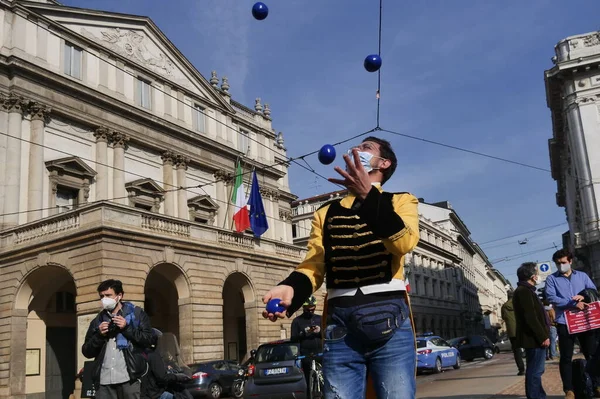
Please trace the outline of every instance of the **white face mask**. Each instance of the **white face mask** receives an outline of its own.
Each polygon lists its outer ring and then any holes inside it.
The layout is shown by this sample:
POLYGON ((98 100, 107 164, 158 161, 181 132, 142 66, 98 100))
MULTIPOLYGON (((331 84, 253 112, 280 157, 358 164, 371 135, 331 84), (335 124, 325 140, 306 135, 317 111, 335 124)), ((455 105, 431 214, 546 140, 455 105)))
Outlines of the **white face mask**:
POLYGON ((106 297, 105 297, 101 299, 102 304, 104 309, 110 311, 114 310, 118 302, 118 301, 112 298, 106 297))
POLYGON ((560 273, 564 274, 568 273, 571 269, 571 264, 567 264, 569 263, 565 264, 559 264, 558 267, 560 273))
MULTIPOLYGON (((358 151, 359 158, 362 165, 366 172, 368 173, 374 170, 379 170, 379 167, 375 168, 371 166, 371 162, 374 157, 381 158, 381 157, 374 156, 374 155, 368 152, 362 151, 358 151)), ((348 152, 349 156, 353 157, 353 152, 351 148, 348 152)))

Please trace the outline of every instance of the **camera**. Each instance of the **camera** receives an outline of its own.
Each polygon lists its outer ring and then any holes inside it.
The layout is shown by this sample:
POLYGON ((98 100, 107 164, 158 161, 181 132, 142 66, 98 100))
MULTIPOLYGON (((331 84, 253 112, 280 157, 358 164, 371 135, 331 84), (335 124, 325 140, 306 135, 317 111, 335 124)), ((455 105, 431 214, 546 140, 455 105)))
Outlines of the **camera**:
POLYGON ((108 329, 108 335, 115 335, 119 333, 120 329, 115 323, 113 319, 109 322, 108 329))

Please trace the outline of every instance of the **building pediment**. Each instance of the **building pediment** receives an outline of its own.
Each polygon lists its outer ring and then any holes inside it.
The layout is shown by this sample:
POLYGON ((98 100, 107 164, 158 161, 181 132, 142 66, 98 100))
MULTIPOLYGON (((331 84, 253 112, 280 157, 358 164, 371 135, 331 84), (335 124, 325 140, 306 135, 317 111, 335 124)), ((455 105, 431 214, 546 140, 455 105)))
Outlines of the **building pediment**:
POLYGON ((188 206, 198 210, 211 211, 215 211, 220 207, 210 196, 206 195, 201 195, 195 197, 188 200, 188 206))
POLYGON ((84 177, 90 179, 91 179, 98 173, 90 167, 78 157, 68 157, 55 160, 48 161, 45 163, 48 171, 53 172, 57 172, 58 174, 84 177))
POLYGON ((27 3, 26 7, 49 18, 64 27, 104 48, 121 56, 128 61, 136 64, 159 75, 167 81, 188 90, 197 96, 216 106, 233 112, 233 108, 225 101, 220 93, 213 87, 166 37, 154 23, 151 19, 145 17, 69 7, 58 5, 39 3, 27 3))
POLYGON ((152 179, 148 178, 140 179, 126 183, 125 186, 127 191, 133 191, 139 194, 144 194, 152 196, 162 196, 164 192, 164 189, 152 179))

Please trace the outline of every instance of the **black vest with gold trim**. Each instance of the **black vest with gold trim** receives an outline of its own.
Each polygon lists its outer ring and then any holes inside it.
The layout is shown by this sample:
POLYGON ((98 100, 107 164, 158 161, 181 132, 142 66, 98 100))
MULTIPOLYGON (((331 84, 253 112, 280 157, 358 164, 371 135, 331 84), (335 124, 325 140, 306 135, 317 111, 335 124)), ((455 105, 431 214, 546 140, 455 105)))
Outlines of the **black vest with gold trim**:
POLYGON ((385 247, 381 239, 375 236, 364 221, 360 217, 355 210, 344 208, 339 201, 330 202, 326 215, 323 234, 324 257, 326 269, 326 282, 327 288, 356 288, 367 285, 386 283, 392 280, 392 255, 385 247))

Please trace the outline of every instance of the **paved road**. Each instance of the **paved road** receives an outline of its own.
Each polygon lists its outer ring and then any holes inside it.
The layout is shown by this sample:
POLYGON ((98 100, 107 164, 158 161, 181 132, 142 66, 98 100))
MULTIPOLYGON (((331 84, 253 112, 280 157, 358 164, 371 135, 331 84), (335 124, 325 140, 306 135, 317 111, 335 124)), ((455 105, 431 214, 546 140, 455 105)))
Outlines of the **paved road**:
MULTIPOLYGON (((516 375, 517 371, 512 354, 502 353, 489 360, 478 360, 471 362, 464 362, 460 370, 448 369, 439 374, 427 374, 417 377, 417 398, 422 399, 438 398, 483 399, 490 398, 524 378, 516 375)), ((506 397, 517 398, 520 396, 503 396, 506 397)))

